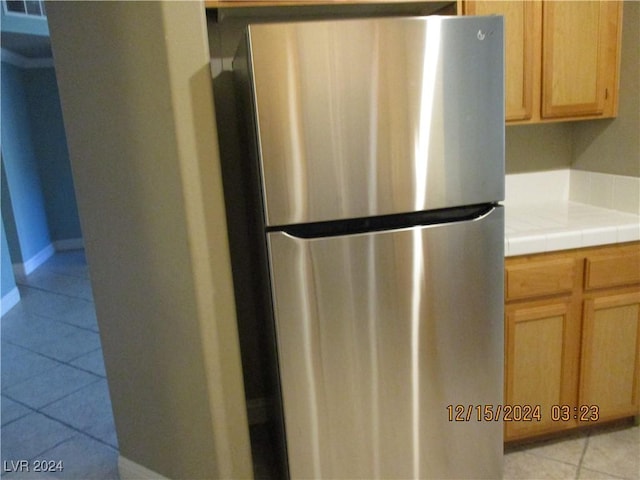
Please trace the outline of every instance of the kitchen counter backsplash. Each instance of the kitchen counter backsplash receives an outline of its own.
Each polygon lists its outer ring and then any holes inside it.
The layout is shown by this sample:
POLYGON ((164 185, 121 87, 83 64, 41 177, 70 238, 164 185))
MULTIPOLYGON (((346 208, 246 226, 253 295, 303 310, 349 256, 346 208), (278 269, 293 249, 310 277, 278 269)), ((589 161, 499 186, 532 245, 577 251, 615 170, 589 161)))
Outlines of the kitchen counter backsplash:
POLYGON ((506 208, 505 255, 510 256, 537 253, 640 240, 640 178, 603 174, 566 169, 556 171, 506 175, 506 208))
POLYGON ((635 177, 597 173, 578 170, 570 170, 570 187, 569 196, 570 200, 587 204, 640 215, 640 177, 635 177))

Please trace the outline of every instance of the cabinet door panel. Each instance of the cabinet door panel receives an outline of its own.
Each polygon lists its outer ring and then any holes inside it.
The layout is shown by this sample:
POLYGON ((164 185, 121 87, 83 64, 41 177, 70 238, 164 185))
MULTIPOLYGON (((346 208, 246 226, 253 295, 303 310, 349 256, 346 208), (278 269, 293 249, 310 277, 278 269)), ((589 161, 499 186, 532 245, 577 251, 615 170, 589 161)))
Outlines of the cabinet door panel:
POLYGON ((536 297, 556 294, 571 293, 575 283, 576 273, 576 263, 574 258, 553 258, 543 261, 538 261, 506 265, 506 290, 505 295, 508 300, 536 297))
POLYGON ((640 413, 639 395, 640 353, 640 292, 595 298, 585 302, 585 317, 584 322, 580 398, 580 404, 599 406, 601 420, 615 417, 640 413))
POLYGON ((599 115, 603 114, 606 101, 612 89, 608 81, 608 59, 611 55, 609 42, 617 42, 616 32, 609 32, 609 2, 589 1, 566 2, 562 1, 549 1, 543 3, 542 101, 542 118, 549 118, 566 116, 599 115))
POLYGON ((625 249, 619 248, 588 256, 586 259, 585 289, 591 289, 620 286, 629 285, 640 283, 640 248, 636 246, 625 249))
POLYGON ((534 87, 535 45, 536 38, 540 36, 540 1, 473 1, 465 3, 465 15, 503 15, 505 19, 505 111, 506 121, 531 119, 534 87))
POLYGON ((507 338, 506 381, 506 403, 510 405, 540 405, 542 421, 524 422, 506 422, 506 440, 554 431, 573 426, 573 421, 565 422, 553 422, 550 415, 552 405, 574 404, 577 388, 576 363, 577 341, 576 329, 579 325, 573 313, 572 302, 558 300, 554 304, 533 306, 526 304, 508 309, 506 331, 507 338))

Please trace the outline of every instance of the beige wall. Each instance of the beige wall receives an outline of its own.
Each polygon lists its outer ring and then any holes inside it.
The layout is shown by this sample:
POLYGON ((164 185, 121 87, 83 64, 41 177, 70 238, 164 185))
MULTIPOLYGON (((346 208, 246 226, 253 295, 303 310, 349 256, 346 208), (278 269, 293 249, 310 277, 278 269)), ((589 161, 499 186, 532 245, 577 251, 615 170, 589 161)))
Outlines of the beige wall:
POLYGON ((219 167, 203 4, 199 2, 53 2, 47 5, 51 35, 65 123, 121 456, 169 478, 251 478, 252 472, 219 167))
POLYGON ((505 133, 505 168, 507 174, 563 169, 569 168, 572 160, 572 126, 569 122, 546 124, 507 126, 505 133))
POLYGON ((640 177, 640 6, 638 0, 626 0, 623 11, 623 29, 619 105, 619 114, 616 119, 603 121, 576 123, 574 133, 574 155, 573 168, 590 171, 640 177))

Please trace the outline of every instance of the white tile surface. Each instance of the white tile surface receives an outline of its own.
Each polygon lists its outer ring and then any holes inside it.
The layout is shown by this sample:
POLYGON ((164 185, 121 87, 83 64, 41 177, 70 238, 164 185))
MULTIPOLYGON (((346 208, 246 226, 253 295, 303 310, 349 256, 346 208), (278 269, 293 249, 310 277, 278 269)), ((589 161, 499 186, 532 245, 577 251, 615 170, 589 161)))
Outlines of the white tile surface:
POLYGON ((579 248, 582 244, 582 235, 580 231, 563 230, 565 231, 552 232, 546 235, 547 242, 546 243, 546 251, 552 251, 579 248))
POLYGON ((636 224, 624 225, 618 227, 618 242, 622 243, 623 242, 628 242, 636 240, 640 237, 640 223, 636 224))
POLYGON ((582 203, 629 213, 640 214, 640 178, 636 177, 600 173, 577 170, 570 170, 570 177, 569 200, 582 203))
POLYGON ((546 251, 546 238, 542 235, 520 235, 518 236, 514 236, 508 239, 508 250, 506 253, 508 256, 521 255, 534 252, 546 251))
POLYGON ((582 238, 582 246, 586 247, 593 246, 612 244, 617 242, 617 229, 614 225, 610 227, 604 227, 588 228, 583 231, 582 238))
POLYGON ((510 256, 537 253, 640 240, 640 215, 632 214, 575 202, 560 202, 553 204, 544 203, 512 205, 506 204, 505 209, 506 213, 505 218, 506 224, 505 255, 510 256))
POLYGON ((564 170, 559 170, 507 175, 505 179, 505 190, 506 204, 511 205, 522 205, 530 204, 533 199, 550 203, 565 202, 569 200, 570 170, 566 169, 564 170))
POLYGON ((607 175, 591 175, 590 204, 600 206, 606 208, 613 208, 613 185, 614 181, 613 176, 607 175))
POLYGON ((570 170, 570 190, 569 199, 576 202, 587 203, 589 202, 591 185, 591 176, 590 172, 578 170, 570 170))
POLYGON ((628 177, 618 176, 614 179, 613 194, 613 208, 624 212, 640 214, 640 178, 634 177, 628 177))
POLYGON ((509 206, 524 206, 534 204, 545 204, 564 203, 568 201, 576 202, 638 215, 640 211, 640 178, 636 177, 601 173, 570 169, 506 175, 505 179, 506 197, 505 204, 509 206))

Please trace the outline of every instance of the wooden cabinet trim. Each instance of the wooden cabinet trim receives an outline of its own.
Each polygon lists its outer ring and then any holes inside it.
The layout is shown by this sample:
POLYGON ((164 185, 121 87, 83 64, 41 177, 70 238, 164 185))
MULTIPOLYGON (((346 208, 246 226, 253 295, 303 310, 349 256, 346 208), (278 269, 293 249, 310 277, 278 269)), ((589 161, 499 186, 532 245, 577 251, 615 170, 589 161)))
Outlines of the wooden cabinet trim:
POLYGON ((577 399, 578 379, 578 363, 580 335, 580 314, 575 303, 569 298, 543 300, 524 304, 515 304, 507 307, 505 319, 505 335, 507 348, 505 352, 505 389, 506 403, 510 405, 532 404, 541 406, 542 422, 505 422, 505 439, 509 441, 576 427, 575 421, 559 422, 551 421, 550 412, 552 405, 574 405, 577 399), (516 356, 516 345, 532 353, 523 364, 516 356), (537 377, 534 385, 523 385, 522 374, 537 377), (553 346, 544 335, 556 338, 559 343, 553 346), (527 400, 517 394, 518 389, 527 400), (525 335, 534 335, 529 340, 525 335), (519 329, 520 339, 516 338, 519 329))
POLYGON ((569 294, 573 291, 576 275, 576 261, 570 257, 556 258, 540 261, 534 261, 506 266, 506 276, 505 283, 506 287, 505 298, 509 300, 540 297, 546 295, 569 294))
POLYGON ((582 340, 582 346, 579 395, 579 405, 597 405, 600 411, 601 421, 628 415, 638 415, 640 411, 640 290, 627 293, 596 297, 585 301, 582 340), (607 318, 607 312, 615 309, 622 312, 614 318, 607 318), (617 376, 611 374, 611 367, 616 367, 617 376))
POLYGON ((524 0, 501 1, 497 0, 460 0, 464 7, 458 10, 466 14, 499 14, 512 8, 509 4, 530 10, 535 18, 522 26, 516 14, 510 14, 510 18, 518 19, 510 24, 506 18, 506 37, 520 35, 529 37, 522 40, 507 42, 506 67, 506 120, 508 124, 545 123, 564 121, 576 121, 616 117, 618 110, 619 78, 622 26, 623 2, 618 0, 592 0, 588 2, 571 2, 524 0), (583 35, 583 41, 566 41, 567 49, 554 31, 554 23, 563 28, 573 26, 573 32, 584 34, 584 21, 579 18, 572 18, 570 13, 573 8, 588 8, 590 4, 598 7, 598 17, 592 24, 591 35, 583 35), (587 66, 586 74, 576 67, 566 66, 572 62, 587 66), (554 68, 554 58, 559 61, 560 68, 554 68), (533 55, 529 62, 530 47, 533 55), (585 81, 592 81, 589 87, 585 81), (522 50, 517 55, 515 50, 522 50))
POLYGON ((502 2, 470 1, 464 2, 464 15, 503 15, 505 19, 505 121, 522 121, 532 119, 534 110, 534 92, 539 84, 535 74, 540 70, 540 57, 535 53, 540 51, 539 45, 541 34, 541 11, 542 5, 539 0, 533 0, 524 2, 502 2))
MULTIPOLYGON (((574 4, 562 2, 546 2, 543 7, 543 24, 542 57, 542 108, 541 117, 546 118, 588 115, 602 115, 604 108, 604 90, 603 81, 606 51, 602 51, 606 46, 600 37, 606 34, 606 5, 602 3, 585 2, 580 4, 574 4), (563 57, 557 63, 555 57, 560 52, 568 49, 570 43, 575 44, 581 51, 588 51, 589 46, 593 47, 592 55, 595 60, 594 70, 584 77, 593 80, 593 93, 582 92, 578 85, 569 85, 559 80, 564 69, 571 70, 577 70, 577 65, 571 63, 572 59, 563 57), (597 7, 596 28, 597 35, 593 36, 594 45, 590 45, 588 39, 577 40, 565 38, 561 39, 564 25, 570 25, 566 18, 558 14, 559 9, 569 9, 576 8, 574 5, 583 10, 592 7, 597 7), (583 93, 590 99, 580 103, 567 103, 561 102, 556 98, 564 96, 562 90, 569 90, 572 94, 583 93)), ((569 13, 575 14, 575 11, 569 13)))
POLYGON ((597 255, 587 256, 585 260, 585 289, 589 290, 594 289, 630 285, 640 283, 640 249, 627 249, 622 251, 610 251, 597 255))

